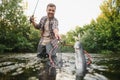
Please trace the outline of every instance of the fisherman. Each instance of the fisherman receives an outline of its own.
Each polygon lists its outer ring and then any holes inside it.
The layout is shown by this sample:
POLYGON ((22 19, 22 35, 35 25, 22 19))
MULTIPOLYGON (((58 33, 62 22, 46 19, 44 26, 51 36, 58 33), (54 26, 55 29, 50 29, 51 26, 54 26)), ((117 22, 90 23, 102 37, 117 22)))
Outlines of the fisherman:
MULTIPOLYGON (((56 5, 52 3, 49 3, 47 6, 46 10, 47 14, 47 16, 43 16, 40 21, 39 24, 36 23, 34 19, 34 16, 31 16, 30 18, 30 22, 33 24, 34 28, 41 30, 41 38, 38 45, 38 52, 37 57, 43 59, 49 58, 47 62, 48 64, 45 63, 43 64, 49 66, 50 69, 51 65, 53 68, 55 65, 56 54, 55 56, 56 51, 50 51, 55 49, 51 49, 54 48, 55 48, 57 44, 57 41, 61 39, 60 35, 59 34, 58 24, 58 20, 54 17, 56 9, 56 5), (51 53, 49 55, 49 52, 53 52, 51 53), (51 47, 52 44, 52 47, 53 48, 48 48, 51 47)), ((46 79, 39 79, 42 80, 48 80, 46 79)), ((50 77, 49 80, 51 80, 50 77)), ((53 78, 52 80, 54 80, 53 78)))

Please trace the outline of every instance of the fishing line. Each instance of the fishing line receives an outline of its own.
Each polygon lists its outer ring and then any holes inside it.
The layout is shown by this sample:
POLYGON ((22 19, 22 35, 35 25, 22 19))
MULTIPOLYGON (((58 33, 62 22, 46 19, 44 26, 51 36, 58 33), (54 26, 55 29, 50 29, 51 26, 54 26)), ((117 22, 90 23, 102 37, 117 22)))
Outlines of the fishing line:
MULTIPOLYGON (((85 50, 83 50, 84 54, 84 56, 85 54, 88 59, 87 64, 88 65, 90 65, 92 62, 92 58, 90 54, 85 50)), ((63 41, 61 41, 62 45, 65 46, 73 46, 73 44, 67 44, 63 41)))

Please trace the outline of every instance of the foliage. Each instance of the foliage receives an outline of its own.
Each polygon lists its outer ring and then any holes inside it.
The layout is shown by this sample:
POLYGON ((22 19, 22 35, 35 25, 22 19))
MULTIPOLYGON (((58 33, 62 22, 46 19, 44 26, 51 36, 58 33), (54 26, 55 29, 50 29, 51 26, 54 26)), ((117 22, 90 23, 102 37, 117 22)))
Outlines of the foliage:
MULTIPOLYGON (((61 35, 62 39, 62 41, 60 45, 59 44, 60 50, 60 52, 74 52, 74 47, 73 49, 74 43, 71 43, 74 41, 72 41, 73 40, 72 37, 71 38, 69 34, 66 38, 66 35, 61 35), (68 40, 68 37, 72 39, 72 40, 71 41, 68 40)), ((73 34, 72 32, 71 35, 73 34)))
POLYGON ((120 50, 120 3, 119 5, 120 1, 120 0, 115 0, 117 1, 113 3, 112 0, 107 0, 109 1, 104 1, 103 3, 100 7, 100 8, 102 12, 98 17, 96 20, 92 20, 90 24, 85 25, 82 27, 77 26, 75 30, 76 31, 69 31, 67 34, 67 41, 70 41, 72 43, 76 42, 73 40, 73 36, 76 36, 80 34, 80 39, 78 39, 82 42, 84 49, 88 50, 90 52, 94 52, 98 53, 100 52, 104 53, 104 52, 108 53, 108 52, 112 53, 115 52, 119 52, 120 50))
MULTIPOLYGON (((79 39, 80 40, 82 44, 84 49, 90 52, 94 52, 97 53, 101 52, 104 53, 108 53, 119 52, 120 50, 120 0, 105 0, 101 6, 100 5, 101 13, 96 19, 97 20, 91 20, 91 24, 87 24, 81 27, 82 26, 76 26, 76 29, 74 30, 70 30, 66 35, 62 35, 62 40, 65 41, 66 44, 74 45, 75 41, 79 39)), ((20 4, 22 0, 14 0, 16 1, 10 0, 1 0, 0 7, 1 12, 0 13, 0 52, 23 52, 27 51, 28 52, 32 52, 36 51, 37 45, 40 37, 38 31, 37 31, 32 27, 24 14, 22 6, 20 4)), ((71 51, 75 50, 71 47, 63 46, 61 50, 64 51, 71 51)))
MULTIPOLYGON (((33 34, 31 34, 31 30, 32 31, 30 27, 31 27, 31 26, 28 20, 27 21, 27 17, 24 15, 22 6, 20 4, 22 0, 1 0, 0 9, 1 10, 0 15, 0 52, 14 52, 12 51, 17 52, 32 51, 36 50, 35 49, 35 43, 32 43, 33 39, 30 37, 33 36, 33 34)), ((34 36, 39 37, 35 35, 34 35, 34 36)))

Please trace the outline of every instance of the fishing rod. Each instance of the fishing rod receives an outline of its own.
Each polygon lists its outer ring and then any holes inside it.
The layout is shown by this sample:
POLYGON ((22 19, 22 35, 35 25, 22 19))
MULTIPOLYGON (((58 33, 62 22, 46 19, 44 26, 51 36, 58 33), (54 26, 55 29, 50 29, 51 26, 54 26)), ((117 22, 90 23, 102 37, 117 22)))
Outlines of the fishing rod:
POLYGON ((31 24, 32 20, 31 18, 35 16, 34 15, 36 11, 37 5, 38 7, 39 0, 37 0, 37 2, 34 9, 32 16, 30 18, 30 22, 31 24))
POLYGON ((37 5, 38 7, 39 0, 37 0, 37 2, 34 9, 32 16, 34 16, 34 15, 36 11, 37 5))

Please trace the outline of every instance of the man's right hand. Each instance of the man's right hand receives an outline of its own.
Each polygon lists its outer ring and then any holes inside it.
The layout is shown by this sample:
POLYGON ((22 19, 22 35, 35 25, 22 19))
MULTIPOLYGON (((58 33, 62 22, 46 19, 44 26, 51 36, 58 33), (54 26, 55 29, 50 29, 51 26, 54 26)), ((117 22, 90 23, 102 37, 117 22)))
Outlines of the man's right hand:
POLYGON ((34 21, 34 16, 33 14, 30 18, 30 23, 33 23, 34 21))

